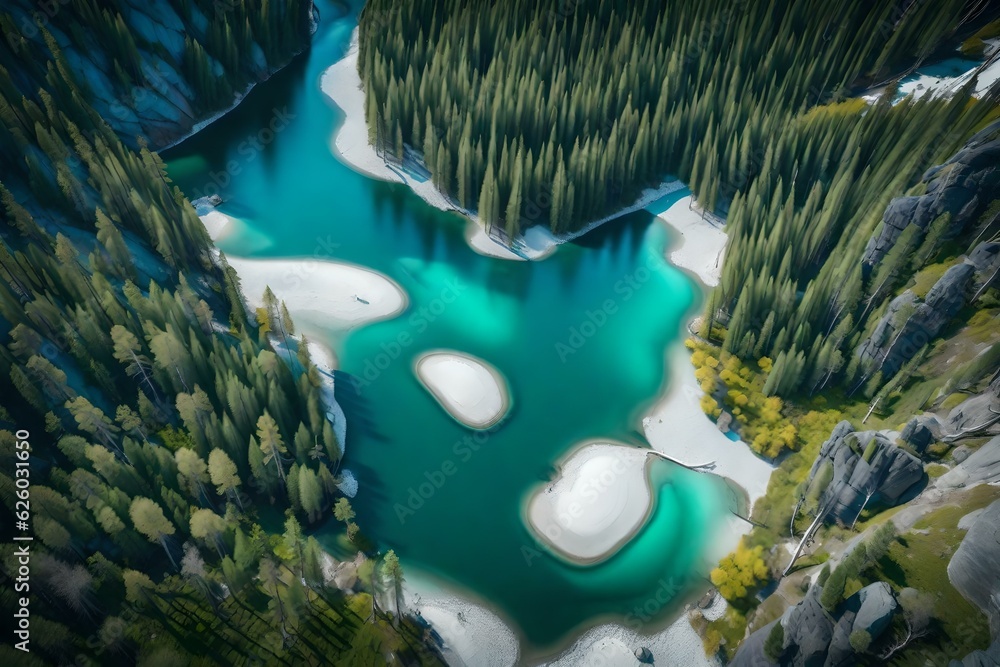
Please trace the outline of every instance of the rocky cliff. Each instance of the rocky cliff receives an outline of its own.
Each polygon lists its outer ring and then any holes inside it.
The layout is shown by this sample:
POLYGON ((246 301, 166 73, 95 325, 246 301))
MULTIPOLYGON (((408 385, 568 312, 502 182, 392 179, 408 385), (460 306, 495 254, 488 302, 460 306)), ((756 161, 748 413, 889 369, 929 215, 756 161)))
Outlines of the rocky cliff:
POLYGON ((865 631, 875 640, 887 630, 897 607, 896 599, 889 585, 883 582, 876 582, 861 589, 844 601, 835 616, 825 611, 819 601, 823 588, 819 585, 812 586, 802 601, 788 608, 779 620, 784 630, 784 650, 779 663, 772 662, 764 653, 765 641, 773 627, 772 623, 753 633, 742 643, 732 663, 733 667, 760 667, 777 664, 799 667, 840 667, 857 663, 856 654, 850 643, 850 635, 858 631, 865 631))
POLYGON ((951 223, 946 237, 953 238, 968 230, 992 202, 987 193, 996 194, 1000 188, 1000 121, 995 121, 970 139, 963 148, 949 160, 928 170, 921 179, 927 189, 923 195, 900 197, 891 201, 884 214, 881 227, 869 242, 864 255, 864 263, 869 269, 877 264, 895 243, 904 229, 911 223, 926 230, 937 217, 946 213, 951 215, 951 223))
POLYGON ((882 372, 885 378, 891 377, 925 345, 932 341, 962 308, 970 295, 970 288, 976 273, 975 266, 967 262, 961 262, 950 267, 934 285, 922 301, 909 289, 891 301, 886 312, 880 320, 871 336, 860 344, 857 351, 864 368, 882 372))
MULTIPOLYGON (((948 566, 948 577, 957 590, 986 613, 989 618, 993 637, 1000 635, 1000 501, 996 501, 979 514, 952 558, 948 566)), ((1000 445, 1000 438, 996 438, 992 443, 1000 445)))
MULTIPOLYGON (((12 0, 0 8, 0 23, 15 61, 44 63, 52 52, 58 64, 83 90, 83 96, 128 145, 135 147, 138 135, 146 138, 152 147, 163 147, 190 133, 201 119, 230 107, 253 85, 269 76, 307 46, 315 12, 311 0, 275 0, 265 4, 200 0, 178 3, 125 0, 113 3, 36 3, 31 0, 12 0)), ((48 72, 42 68, 19 67, 12 71, 19 85, 37 89, 48 72)))
POLYGON ((807 489, 809 493, 818 494, 818 507, 827 509, 827 519, 852 525, 864 507, 871 505, 894 506, 923 478, 923 466, 919 459, 897 446, 884 434, 873 431, 856 432, 849 421, 843 421, 835 427, 830 437, 822 446, 809 474, 807 489))

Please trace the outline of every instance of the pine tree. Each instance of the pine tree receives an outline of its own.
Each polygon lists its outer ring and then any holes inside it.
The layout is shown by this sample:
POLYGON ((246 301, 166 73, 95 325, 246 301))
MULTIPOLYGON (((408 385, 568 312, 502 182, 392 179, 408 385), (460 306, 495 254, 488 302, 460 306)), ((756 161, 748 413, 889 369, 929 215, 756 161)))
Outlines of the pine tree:
POLYGON ((133 500, 129 510, 129 515, 137 531, 144 535, 152 542, 159 542, 176 570, 177 564, 170 551, 166 539, 176 532, 175 527, 164 515, 161 507, 151 499, 143 497, 138 497, 133 500))

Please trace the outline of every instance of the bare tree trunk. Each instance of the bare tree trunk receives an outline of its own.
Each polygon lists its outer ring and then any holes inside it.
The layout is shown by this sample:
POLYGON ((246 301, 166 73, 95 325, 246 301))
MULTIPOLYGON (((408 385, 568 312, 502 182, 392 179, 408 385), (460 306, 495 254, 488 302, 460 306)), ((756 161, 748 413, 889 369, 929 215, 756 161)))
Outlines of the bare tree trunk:
POLYGON ((802 549, 822 523, 828 513, 836 495, 831 495, 831 500, 826 503, 817 513, 817 515, 812 523, 807 529, 792 555, 788 564, 781 576, 782 578, 788 574, 795 562, 800 556, 802 549))
POLYGON ((877 396, 871 405, 868 411, 862 421, 862 424, 866 423, 867 419, 870 417, 878 403, 879 403, 882 397, 881 396, 877 396))
POLYGON ((879 657, 884 661, 887 661, 915 640, 927 634, 927 629, 915 632, 912 625, 908 619, 906 621, 907 632, 905 637, 898 641, 879 657))
POLYGON ((798 500, 794 508, 789 527, 790 531, 790 537, 794 538, 794 527, 795 521, 799 512, 804 501, 804 494, 798 500))
POLYGON ((866 492, 865 500, 855 517, 851 524, 850 529, 853 531, 857 522, 871 498, 873 497, 877 489, 877 488, 870 491, 871 492, 866 492))
POLYGON ((994 272, 994 273, 988 280, 984 282, 983 286, 979 289, 970 301, 970 304, 975 302, 981 295, 985 290, 989 288, 1000 272, 1000 267, 994 272))
POLYGON ((165 536, 161 535, 159 539, 162 547, 167 555, 175 570, 177 569, 177 564, 169 550, 168 546, 166 542, 165 536))

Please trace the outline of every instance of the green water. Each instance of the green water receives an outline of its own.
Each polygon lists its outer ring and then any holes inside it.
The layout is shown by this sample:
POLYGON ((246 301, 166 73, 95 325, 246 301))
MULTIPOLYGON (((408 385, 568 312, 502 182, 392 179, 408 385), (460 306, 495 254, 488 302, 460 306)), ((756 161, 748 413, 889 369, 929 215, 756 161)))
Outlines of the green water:
MULTIPOLYGON (((665 385, 664 350, 680 341, 682 322, 702 297, 692 282, 662 259, 668 234, 646 211, 627 216, 563 247, 545 262, 513 262, 478 256, 463 241, 464 219, 429 207, 402 185, 375 182, 344 167, 330 152, 330 136, 343 115, 319 91, 319 75, 346 51, 358 8, 340 12, 329 3, 319 3, 323 17, 310 52, 254 91, 227 117, 166 154, 171 177, 192 199, 219 189, 228 202, 220 209, 246 223, 218 245, 228 254, 258 257, 329 257, 368 266, 391 277, 409 293, 409 308, 401 316, 344 334, 311 328, 334 349, 340 363, 336 392, 350 422, 345 464, 359 479, 360 490, 353 502, 363 532, 400 554, 406 566, 428 571, 487 600, 524 635, 524 652, 531 655, 566 640, 573 629, 609 616, 646 630, 676 608, 678 586, 702 565, 703 547, 721 521, 729 495, 719 481, 658 460, 650 469, 657 504, 641 532, 613 557, 595 566, 572 566, 547 553, 522 523, 523 504, 532 487, 550 477, 554 463, 581 439, 611 438, 640 445, 639 419, 665 385), (476 434, 453 421, 413 377, 413 359, 433 348, 453 348, 488 360, 507 377, 514 404, 506 420, 489 434, 476 434)), ((318 532, 331 543, 339 527, 331 522, 318 532)))

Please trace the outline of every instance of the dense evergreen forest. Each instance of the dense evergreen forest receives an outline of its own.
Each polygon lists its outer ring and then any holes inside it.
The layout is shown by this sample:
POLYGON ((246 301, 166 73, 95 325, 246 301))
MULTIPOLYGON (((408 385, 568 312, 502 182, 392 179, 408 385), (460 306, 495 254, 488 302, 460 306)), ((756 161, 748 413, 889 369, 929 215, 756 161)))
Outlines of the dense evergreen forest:
POLYGON ((503 224, 512 235, 525 226, 545 222, 556 232, 576 230, 635 199, 641 190, 673 174, 690 183, 702 206, 721 209, 763 169, 764 154, 795 116, 814 104, 841 99, 859 83, 879 81, 906 64, 911 68, 978 12, 963 0, 928 3, 799 1, 617 2, 612 1, 477 3, 464 0, 423 0, 403 5, 387 0, 369 2, 361 18, 359 67, 366 90, 369 127, 374 141, 391 156, 402 159, 406 145, 419 150, 437 185, 466 209, 476 210, 487 224, 503 224))
POLYGON ((308 45, 314 8, 309 0, 286 0, 258 3, 235 0, 178 0, 151 3, 140 0, 53 0, 46 2, 16 0, 4 4, 0 25, 11 53, 20 65, 8 69, 25 91, 41 88, 47 75, 48 47, 57 47, 60 56, 48 66, 72 74, 79 83, 81 96, 107 121, 129 147, 136 148, 136 137, 142 135, 157 148, 181 137, 208 114, 229 107, 250 85, 264 79, 308 45))
MULTIPOLYGON (((385 613, 370 593, 345 593, 331 582, 328 557, 306 529, 336 514, 356 543, 370 550, 353 519, 338 471, 343 450, 328 414, 323 380, 283 306, 270 297, 257 313, 247 313, 235 273, 214 249, 192 206, 166 177, 163 163, 142 136, 122 142, 130 122, 96 112, 91 80, 78 75, 66 50, 84 50, 96 62, 114 62, 119 94, 134 95, 142 80, 136 51, 163 56, 164 45, 141 38, 147 15, 125 4, 73 0, 31 34, 12 32, 23 12, 0 13, 7 37, 0 46, 0 273, 0 375, 3 379, 0 431, 4 464, 0 476, 7 526, 23 487, 14 467, 26 439, 30 444, 31 590, 15 593, 14 543, 4 544, 2 598, 9 618, 19 595, 30 595, 31 655, 4 644, 1 652, 10 664, 318 664, 336 657, 340 664, 382 664, 391 653, 408 665, 437 662, 414 623, 385 613)), ((211 2, 174 2, 189 29, 184 50, 189 77, 175 82, 190 87, 201 111, 227 101, 254 76, 243 47, 252 33, 268 55, 288 53, 304 45, 300 21, 278 20, 290 12, 305 15, 308 3, 291 0, 254 7, 242 3, 201 31, 198 17, 214 9, 211 2)), ((393 554, 359 561, 357 576, 371 591, 402 576, 393 554)))
POLYGON ((729 607, 721 619, 693 618, 708 653, 740 664, 948 664, 985 664, 996 602, 972 604, 979 575, 971 563, 993 563, 990 541, 965 540, 957 518, 994 502, 1000 371, 1000 85, 978 93, 976 76, 943 94, 897 99, 898 82, 921 65, 963 52, 981 59, 1000 28, 997 4, 977 0, 844 2, 790 1, 623 3, 606 0, 482 5, 464 0, 371 1, 360 18, 358 68, 365 90, 370 140, 387 161, 425 168, 456 206, 514 237, 530 225, 545 224, 555 233, 573 232, 630 204, 646 189, 674 176, 689 184, 704 217, 724 216, 728 242, 719 286, 711 291, 696 334, 689 341, 705 412, 777 466, 765 494, 753 507, 754 528, 710 575, 729 607), (852 627, 861 594, 880 595, 895 607, 878 626, 852 627), (889 509, 906 503, 923 519, 895 522, 889 509))
POLYGON ((919 177, 928 168, 945 162, 976 132, 998 116, 996 93, 973 99, 974 82, 947 98, 922 98, 893 105, 893 82, 959 36, 988 21, 997 10, 984 2, 957 0, 933 3, 862 2, 620 3, 605 1, 481 6, 461 0, 416 2, 401 6, 377 0, 368 4, 361 18, 359 68, 364 83, 371 140, 392 160, 414 155, 425 162, 438 186, 489 225, 502 224, 511 237, 530 224, 547 223, 555 233, 576 230, 635 199, 641 191, 672 174, 689 183, 701 208, 728 213, 729 244, 722 283, 710 299, 704 335, 725 341, 725 350, 746 359, 767 357, 775 362, 765 394, 792 395, 841 384, 850 394, 877 395, 904 368, 885 359, 849 362, 853 351, 876 326, 897 289, 919 270, 970 250, 960 241, 986 240, 997 211, 982 201, 974 222, 951 230, 943 217, 925 228, 914 225, 896 251, 873 263, 865 248, 892 197, 920 193, 919 177), (850 95, 877 82, 888 86, 874 106, 850 95))

